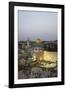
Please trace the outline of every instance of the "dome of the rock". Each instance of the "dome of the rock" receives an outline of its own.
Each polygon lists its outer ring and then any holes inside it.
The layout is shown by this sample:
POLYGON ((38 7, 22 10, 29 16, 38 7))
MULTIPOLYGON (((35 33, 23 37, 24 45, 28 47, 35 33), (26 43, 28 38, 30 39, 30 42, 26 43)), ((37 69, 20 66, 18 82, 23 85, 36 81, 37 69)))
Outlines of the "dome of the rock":
POLYGON ((36 41, 36 43, 41 43, 43 41, 39 38, 37 38, 36 41))

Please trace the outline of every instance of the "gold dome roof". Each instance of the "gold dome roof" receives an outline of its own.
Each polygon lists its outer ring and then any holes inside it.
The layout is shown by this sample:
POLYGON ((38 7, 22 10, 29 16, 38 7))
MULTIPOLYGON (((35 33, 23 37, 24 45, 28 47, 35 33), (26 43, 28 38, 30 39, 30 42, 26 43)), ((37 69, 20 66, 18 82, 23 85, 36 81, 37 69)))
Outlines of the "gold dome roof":
POLYGON ((37 38, 36 41, 36 43, 41 43, 43 41, 39 38, 37 38))

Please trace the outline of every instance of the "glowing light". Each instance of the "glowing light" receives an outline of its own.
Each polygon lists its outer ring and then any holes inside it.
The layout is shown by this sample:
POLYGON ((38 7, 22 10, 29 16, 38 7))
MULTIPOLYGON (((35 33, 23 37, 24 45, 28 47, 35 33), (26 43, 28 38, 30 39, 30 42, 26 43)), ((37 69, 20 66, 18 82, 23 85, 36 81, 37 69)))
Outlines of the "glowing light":
POLYGON ((56 62, 57 60, 57 52, 54 52, 44 51, 44 56, 43 54, 44 58, 45 61, 49 61, 56 62))
POLYGON ((36 55, 33 55, 33 61, 36 61, 36 55))
POLYGON ((39 60, 37 61, 40 63, 41 67, 51 68, 55 67, 57 63, 56 64, 57 60, 57 52, 55 52, 43 51, 42 53, 38 52, 39 53, 34 53, 33 56, 33 61, 39 60), (47 63, 50 61, 52 63, 47 63), (46 61, 48 62, 45 62, 46 61))
POLYGON ((40 60, 42 60, 42 57, 40 57, 40 60))

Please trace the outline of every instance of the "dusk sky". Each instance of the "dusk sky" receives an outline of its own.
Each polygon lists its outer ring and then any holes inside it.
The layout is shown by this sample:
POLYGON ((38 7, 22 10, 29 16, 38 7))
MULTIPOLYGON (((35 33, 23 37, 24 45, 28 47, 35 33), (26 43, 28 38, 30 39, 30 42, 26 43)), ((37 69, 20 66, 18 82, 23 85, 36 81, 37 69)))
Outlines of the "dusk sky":
POLYGON ((57 23, 58 25, 57 20, 58 19, 57 16, 58 16, 57 13, 58 12, 50 12, 46 11, 48 12, 44 11, 25 11, 19 10, 18 13, 18 40, 21 41, 26 41, 28 38, 30 38, 28 39, 33 41, 37 39, 38 38, 39 38, 44 41, 48 41, 53 40, 51 41, 56 40, 57 40, 57 29, 58 31, 57 26, 58 26, 57 23))

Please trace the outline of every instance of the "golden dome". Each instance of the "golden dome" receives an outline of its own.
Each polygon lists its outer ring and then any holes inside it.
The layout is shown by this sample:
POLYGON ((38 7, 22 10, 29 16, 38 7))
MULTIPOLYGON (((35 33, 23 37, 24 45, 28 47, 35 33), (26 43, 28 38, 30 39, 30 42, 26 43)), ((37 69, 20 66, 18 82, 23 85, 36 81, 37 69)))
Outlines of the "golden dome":
POLYGON ((37 38, 36 41, 36 43, 41 43, 42 42, 40 38, 37 38))

